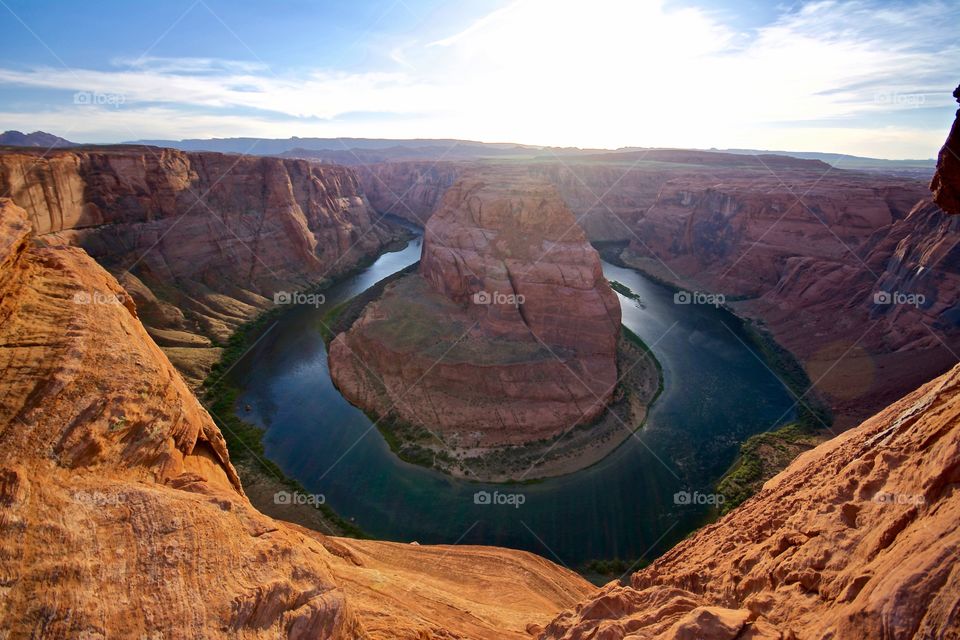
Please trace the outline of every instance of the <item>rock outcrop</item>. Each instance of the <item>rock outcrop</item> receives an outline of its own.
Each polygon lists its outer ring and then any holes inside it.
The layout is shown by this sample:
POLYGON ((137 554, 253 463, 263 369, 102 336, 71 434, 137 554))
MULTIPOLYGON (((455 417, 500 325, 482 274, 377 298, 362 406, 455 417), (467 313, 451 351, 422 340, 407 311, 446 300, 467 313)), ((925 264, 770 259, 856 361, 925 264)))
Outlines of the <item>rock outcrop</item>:
POLYGON ((617 380, 616 348, 620 325, 620 303, 603 276, 598 257, 551 184, 522 173, 503 170, 480 170, 464 174, 448 191, 427 225, 420 272, 389 285, 381 299, 371 304, 350 330, 337 336, 330 348, 331 376, 348 399, 366 409, 435 431, 457 443, 487 446, 523 443, 551 437, 601 415, 612 396, 617 380))
MULTIPOLYGON (((958 110, 950 132, 938 156, 937 171, 931 183, 931 189, 934 195, 934 201, 945 211, 951 214, 960 214, 960 110, 958 110)), ((960 103, 960 85, 953 91, 953 96, 960 103)))
POLYGON ((479 547, 435 547, 331 538, 259 514, 245 498, 219 430, 138 320, 136 307, 119 283, 79 248, 31 241, 27 214, 7 199, 0 199, 0 518, 1 630, 10 637, 65 638, 89 637, 410 639, 437 638, 522 639, 529 623, 544 625, 556 612, 588 594, 590 585, 574 574, 530 554, 479 547))
POLYGON ((304 161, 179 151, 133 146, 79 149, 42 154, 25 150, 0 153, 0 189, 26 210, 37 234, 51 242, 80 246, 117 276, 136 301, 145 325, 182 370, 196 380, 218 355, 211 342, 223 342, 235 327, 271 304, 274 292, 299 288, 344 272, 381 249, 389 234, 377 224, 352 169, 314 164, 304 161))
POLYGON ((960 364, 853 429, 805 454, 765 485, 761 492, 717 523, 705 527, 630 579, 629 587, 611 583, 593 597, 560 616, 546 628, 541 640, 697 638, 703 640, 810 638, 924 638, 953 639, 960 637, 960 573, 957 560, 960 549, 960 491, 960 364))

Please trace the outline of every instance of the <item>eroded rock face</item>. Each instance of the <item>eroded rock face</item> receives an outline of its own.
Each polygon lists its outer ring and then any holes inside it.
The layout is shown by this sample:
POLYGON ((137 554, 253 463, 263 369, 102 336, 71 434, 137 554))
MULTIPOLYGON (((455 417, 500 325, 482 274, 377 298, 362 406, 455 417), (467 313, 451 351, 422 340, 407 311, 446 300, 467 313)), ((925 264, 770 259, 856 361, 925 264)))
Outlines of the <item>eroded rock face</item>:
POLYGON ((688 290, 724 293, 738 312, 762 321, 779 341, 799 357, 835 412, 841 426, 853 426, 923 382, 945 371, 956 361, 951 352, 960 348, 960 321, 956 297, 960 284, 960 226, 927 199, 917 198, 916 183, 900 180, 882 182, 863 174, 835 170, 825 175, 797 173, 712 183, 684 179, 670 180, 637 226, 638 237, 624 256, 630 263, 688 290))
POLYGON ((355 168, 364 191, 372 207, 379 213, 396 215, 420 226, 425 226, 429 218, 436 209, 444 193, 456 180, 460 173, 470 167, 470 163, 414 161, 401 161, 362 165, 355 168))
POLYGON ((598 595, 556 618, 540 639, 702 638, 960 638, 960 610, 956 607, 960 584, 956 561, 960 552, 960 494, 956 489, 960 476, 960 369, 959 365, 848 432, 804 454, 742 506, 675 547, 648 568, 633 575, 630 586, 607 585, 598 595))
MULTIPOLYGON (((121 147, 102 150, 56 151, 45 156, 29 151, 0 153, 0 189, 26 210, 36 233, 50 242, 78 245, 113 272, 136 301, 152 334, 187 374, 197 363, 182 357, 192 350, 202 360, 217 359, 210 340, 223 341, 240 324, 271 304, 275 291, 292 290, 347 271, 361 259, 380 250, 387 234, 378 226, 351 169, 292 160, 198 153, 143 147, 121 147)), ((203 366, 197 366, 197 378, 203 378, 203 366)))
POLYGON ((492 640, 527 638, 527 623, 545 624, 557 611, 586 596, 591 586, 579 577, 531 554, 479 547, 435 547, 330 538, 259 514, 245 498, 218 428, 138 320, 136 308, 119 283, 78 247, 32 245, 26 213, 7 199, 0 199, 0 572, 4 577, 0 627, 12 637, 72 638, 98 637, 406 639, 470 637, 492 640))
POLYGON ((611 398, 616 382, 616 343, 620 325, 620 304, 603 276, 598 257, 551 184, 522 173, 499 170, 483 170, 466 174, 446 192, 442 204, 427 224, 420 273, 389 286, 381 300, 371 304, 350 330, 335 339, 330 348, 331 373, 336 384, 354 403, 382 415, 393 412, 403 421, 441 431, 461 444, 493 445, 526 442, 550 437, 599 415, 611 398))
MULTIPOLYGON (((945 211, 951 214, 960 214, 960 109, 957 114, 947 139, 938 156, 937 171, 930 185, 934 195, 934 201, 945 211)), ((960 85, 953 91, 953 95, 960 103, 960 85)))

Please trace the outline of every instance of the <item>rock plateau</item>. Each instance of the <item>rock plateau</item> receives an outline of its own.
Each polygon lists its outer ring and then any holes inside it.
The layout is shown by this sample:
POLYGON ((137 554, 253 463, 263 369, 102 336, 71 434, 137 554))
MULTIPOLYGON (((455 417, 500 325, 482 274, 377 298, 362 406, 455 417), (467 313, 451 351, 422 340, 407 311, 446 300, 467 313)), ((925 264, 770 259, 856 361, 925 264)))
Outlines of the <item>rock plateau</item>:
POLYGON ((589 422, 601 414, 612 397, 617 380, 616 346, 620 327, 620 303, 602 275, 599 258, 550 183, 507 170, 479 170, 466 173, 448 190, 427 225, 419 273, 389 285, 381 299, 371 304, 351 329, 335 338, 330 349, 331 376, 347 398, 363 408, 429 429, 460 444, 493 445, 517 444, 556 436, 578 423, 589 422))

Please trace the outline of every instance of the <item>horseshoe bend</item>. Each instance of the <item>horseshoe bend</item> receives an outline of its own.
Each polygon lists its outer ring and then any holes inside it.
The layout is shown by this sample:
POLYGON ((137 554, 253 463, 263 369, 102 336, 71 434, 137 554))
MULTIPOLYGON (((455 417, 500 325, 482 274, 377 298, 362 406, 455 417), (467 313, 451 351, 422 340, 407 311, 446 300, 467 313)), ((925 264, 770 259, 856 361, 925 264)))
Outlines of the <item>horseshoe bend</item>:
POLYGON ((960 640, 960 120, 955 33, 960 7, 949 3, 801 2, 750 8, 739 2, 493 3, 272 3, 268 9, 243 2, 63 5, 41 1, 5 3, 2 123, 26 130, 0 132, 0 639, 631 640, 960 640))
MULTIPOLYGON (((536 462, 509 469, 496 461, 506 451, 515 456, 526 444, 530 460, 540 450, 542 459, 572 429, 588 424, 593 431, 613 432, 615 444, 640 426, 650 401, 660 389, 656 360, 620 335, 620 303, 603 274, 598 256, 551 183, 516 170, 487 169, 468 172, 450 188, 426 227, 419 269, 386 285, 380 298, 370 303, 349 329, 337 336, 330 346, 330 371, 335 383, 351 401, 391 423, 390 429, 402 437, 411 432, 421 434, 399 448, 425 448, 450 461, 445 469, 471 477, 536 476, 536 462), (620 415, 606 415, 615 395, 620 415)), ((596 450, 578 463, 584 466, 596 460, 596 450)), ((568 461, 562 470, 575 470, 568 461)), ((593 449, 588 441, 578 446, 593 449)))

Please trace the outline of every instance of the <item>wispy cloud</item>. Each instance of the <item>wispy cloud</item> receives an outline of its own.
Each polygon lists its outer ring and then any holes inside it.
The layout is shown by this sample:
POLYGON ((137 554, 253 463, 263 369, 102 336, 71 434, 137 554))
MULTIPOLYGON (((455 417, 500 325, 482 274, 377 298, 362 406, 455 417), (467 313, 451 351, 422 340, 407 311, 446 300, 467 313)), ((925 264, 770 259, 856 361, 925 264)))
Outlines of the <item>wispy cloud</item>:
MULTIPOLYGON (((215 135, 303 135, 436 136, 588 146, 743 146, 815 148, 887 155, 932 155, 945 127, 914 115, 936 108, 947 116, 960 53, 952 28, 960 22, 960 7, 953 3, 891 4, 867 1, 809 3, 756 30, 743 33, 728 26, 717 15, 694 8, 670 9, 659 2, 520 0, 430 43, 411 42, 391 52, 392 66, 359 73, 325 69, 273 75, 262 63, 197 57, 116 59, 110 69, 0 68, 0 84, 51 90, 123 94, 124 123, 143 128, 143 137, 182 137, 209 130, 215 135), (348 116, 358 113, 381 114, 358 122, 348 116), (895 123, 888 120, 898 112, 906 115, 895 123), (168 117, 150 121, 161 110, 168 117)), ((102 138, 117 121, 117 109, 87 109, 81 127, 102 138)), ((53 100, 34 114, 0 114, 8 122, 32 115, 36 122, 81 116, 53 100)), ((112 139, 130 137, 120 130, 112 139)))

